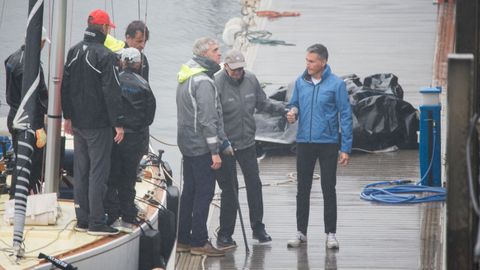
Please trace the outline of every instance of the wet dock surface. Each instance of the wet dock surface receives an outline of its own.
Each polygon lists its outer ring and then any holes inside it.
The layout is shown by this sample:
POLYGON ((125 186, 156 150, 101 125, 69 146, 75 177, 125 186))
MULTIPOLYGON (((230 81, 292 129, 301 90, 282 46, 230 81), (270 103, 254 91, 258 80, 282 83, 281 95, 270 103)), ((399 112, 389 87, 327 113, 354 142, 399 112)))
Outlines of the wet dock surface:
MULTIPOLYGON (((310 220, 307 246, 295 249, 287 248, 286 242, 296 234, 295 208, 296 198, 295 157, 293 153, 273 151, 259 162, 264 195, 264 224, 274 240, 268 245, 260 245, 252 239, 248 221, 248 208, 244 189, 240 190, 240 202, 246 227, 250 253, 246 254, 238 218, 234 238, 238 245, 237 249, 221 258, 206 258, 183 255, 177 258, 177 269, 441 269, 443 262, 443 246, 444 203, 428 203, 412 205, 389 205, 367 202, 360 199, 359 194, 364 186, 373 182, 400 179, 419 180, 418 150, 401 150, 396 152, 376 154, 353 153, 349 166, 338 168, 337 187, 338 213, 337 237, 340 243, 340 249, 334 253, 325 249, 325 236, 323 226, 323 198, 318 178, 314 180, 311 196, 310 220)), ((432 84, 438 74, 433 75, 437 38, 437 6, 430 1, 407 0, 403 1, 389 0, 358 1, 352 0, 326 1, 288 0, 264 0, 258 10, 292 11, 300 12, 302 16, 272 20, 256 20, 259 29, 265 29, 273 33, 272 39, 284 40, 297 46, 270 46, 266 45, 250 47, 247 54, 250 69, 256 74, 260 82, 268 83, 267 93, 291 82, 304 70, 305 48, 317 42, 327 46, 330 54, 329 63, 336 75, 357 74, 360 78, 377 73, 393 73, 399 77, 399 82, 405 93, 404 99, 416 107, 421 104, 419 89, 432 84)), ((215 244, 215 230, 218 226, 218 212, 217 208, 210 218, 210 234, 215 244)), ((240 187, 244 183, 240 175, 240 187)), ((318 163, 315 173, 319 174, 318 163)))
MULTIPOLYGON (((443 203, 432 203, 412 205, 387 205, 367 202, 360 199, 359 194, 362 188, 371 182, 401 179, 418 180, 419 171, 417 163, 418 153, 413 150, 404 150, 395 152, 378 154, 354 154, 348 167, 339 168, 337 181, 338 215, 337 236, 341 246, 338 251, 325 250, 325 236, 323 226, 323 198, 318 177, 315 178, 311 195, 311 210, 307 245, 299 248, 287 248, 286 242, 293 237, 296 233, 295 208, 296 183, 295 178, 295 159, 293 153, 269 153, 260 163, 265 209, 264 223, 273 240, 270 244, 263 245, 252 239, 248 221, 248 207, 246 203, 245 189, 241 189, 239 194, 247 235, 250 253, 246 254, 240 224, 238 219, 234 237, 239 247, 222 258, 205 258, 183 254, 177 257, 177 269, 439 269, 442 262, 442 245, 441 240, 443 203)), ((213 237, 218 224, 218 208, 212 215, 210 233, 213 237)))

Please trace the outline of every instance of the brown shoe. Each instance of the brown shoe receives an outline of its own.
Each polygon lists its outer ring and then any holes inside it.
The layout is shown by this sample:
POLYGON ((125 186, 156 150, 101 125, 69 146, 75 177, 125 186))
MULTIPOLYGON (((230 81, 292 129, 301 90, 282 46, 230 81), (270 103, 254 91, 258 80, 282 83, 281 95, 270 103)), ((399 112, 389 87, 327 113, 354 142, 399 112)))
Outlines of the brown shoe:
POLYGON ((176 252, 190 252, 191 248, 192 247, 188 244, 184 244, 177 242, 176 248, 176 252))
POLYGON ((193 247, 190 249, 190 253, 193 255, 204 255, 213 257, 217 257, 224 256, 225 254, 225 252, 218 249, 213 246, 210 241, 207 241, 207 242, 204 246, 200 247, 193 247))

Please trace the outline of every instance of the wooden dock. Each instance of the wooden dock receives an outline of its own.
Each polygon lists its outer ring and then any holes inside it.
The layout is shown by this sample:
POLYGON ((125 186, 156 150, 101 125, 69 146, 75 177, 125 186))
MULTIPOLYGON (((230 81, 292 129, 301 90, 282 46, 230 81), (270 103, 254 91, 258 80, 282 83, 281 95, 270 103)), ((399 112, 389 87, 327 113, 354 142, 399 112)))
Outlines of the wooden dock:
MULTIPOLYGON (((185 255, 177 256, 177 269, 442 269, 444 262, 444 242, 445 203, 390 205, 367 202, 360 199, 359 194, 364 186, 373 182, 400 179, 419 180, 418 150, 401 150, 395 152, 376 154, 353 154, 349 166, 338 168, 337 189, 338 211, 337 237, 340 243, 339 251, 325 250, 325 236, 323 226, 323 201, 319 179, 315 179, 312 187, 310 220, 307 246, 295 249, 287 248, 286 242, 296 234, 295 206, 296 198, 295 155, 290 152, 271 151, 259 162, 263 189, 266 229, 273 239, 269 245, 261 245, 252 239, 248 221, 248 211, 245 190, 241 188, 239 196, 246 227, 250 253, 246 254, 238 218, 234 238, 238 245, 237 249, 221 258, 207 258, 185 255)), ((435 5, 430 1, 406 0, 402 1, 388 0, 357 1, 353 0, 323 1, 295 0, 263 0, 258 10, 293 11, 302 13, 299 17, 256 20, 258 29, 264 29, 273 33, 272 39, 284 40, 297 46, 252 46, 248 50, 249 69, 255 73, 261 82, 268 83, 267 92, 272 91, 293 81, 304 69, 305 50, 310 44, 321 43, 329 48, 331 70, 338 75, 357 74, 360 78, 377 73, 393 73, 397 75, 405 93, 404 99, 416 107, 421 103, 419 89, 433 84, 445 86, 445 56, 451 49, 453 10, 435 5)), ((210 234, 214 244, 219 212, 214 206, 210 221, 210 234)), ((219 205, 219 201, 214 201, 213 205, 219 205)))

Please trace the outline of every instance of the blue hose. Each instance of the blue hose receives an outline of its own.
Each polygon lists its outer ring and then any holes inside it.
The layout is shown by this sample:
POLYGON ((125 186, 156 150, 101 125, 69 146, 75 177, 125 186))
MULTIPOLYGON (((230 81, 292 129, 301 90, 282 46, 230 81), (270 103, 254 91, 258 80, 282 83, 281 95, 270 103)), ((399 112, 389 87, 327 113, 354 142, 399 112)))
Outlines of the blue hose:
POLYGON ((391 181, 386 181, 373 183, 366 185, 360 195, 360 198, 369 201, 373 201, 392 204, 405 203, 416 203, 440 201, 444 201, 446 198, 446 190, 441 187, 435 187, 423 186, 416 184, 412 184, 413 182, 409 180, 395 180, 391 181), (411 193, 425 193, 423 192, 434 193, 436 194, 419 197, 411 193))
MULTIPOLYGON (((422 186, 421 184, 432 168, 433 160, 433 154, 436 148, 434 147, 432 151, 432 157, 426 172, 424 176, 416 183, 410 180, 398 180, 377 182, 366 185, 360 194, 360 198, 369 201, 373 201, 392 204, 407 203, 417 203, 441 201, 445 201, 447 192, 444 188, 438 187, 422 186), (412 193, 425 193, 423 192, 434 193, 433 195, 418 197, 412 193)), ((433 135, 433 145, 435 146, 435 137, 433 135)), ((433 130, 435 136, 435 129, 435 128, 433 130)))

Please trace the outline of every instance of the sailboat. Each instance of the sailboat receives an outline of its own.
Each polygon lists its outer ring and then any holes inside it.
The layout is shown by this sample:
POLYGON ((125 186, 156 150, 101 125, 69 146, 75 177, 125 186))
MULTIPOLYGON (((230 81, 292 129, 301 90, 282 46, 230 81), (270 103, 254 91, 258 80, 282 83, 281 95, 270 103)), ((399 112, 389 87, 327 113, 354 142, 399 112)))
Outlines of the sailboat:
MULTIPOLYGON (((16 117, 16 127, 22 130, 17 159, 18 179, 23 178, 16 187, 14 225, 4 224, 0 225, 0 269, 51 269, 55 267, 62 269, 139 269, 139 262, 145 258, 140 249, 142 239, 146 239, 158 230, 159 218, 167 207, 168 194, 176 193, 171 184, 171 172, 162 160, 162 150, 157 154, 150 154, 143 160, 140 181, 136 185, 139 209, 142 214, 143 221, 132 233, 109 236, 94 236, 75 231, 76 220, 73 200, 59 200, 54 203, 54 220, 52 225, 30 225, 23 223, 27 218, 36 219, 29 216, 28 191, 24 182, 28 183, 30 161, 29 157, 34 139, 31 123, 33 108, 29 98, 34 95, 38 79, 40 57, 39 48, 43 16, 43 0, 30 0, 27 27, 23 85, 21 110, 16 117)), ((57 59, 53 78, 54 88, 49 94, 49 102, 47 126, 47 146, 44 194, 56 193, 60 177, 60 135, 61 123, 60 92, 65 46, 65 22, 67 1, 55 1, 54 9, 57 14, 55 23, 56 31, 54 50, 57 59)), ((4 213, 8 195, 2 195, 0 199, 0 208, 4 213)), ((45 204, 41 199, 36 204, 45 204)), ((175 208, 175 199, 171 205, 175 208)), ((153 245, 162 244, 157 241, 153 245)))

